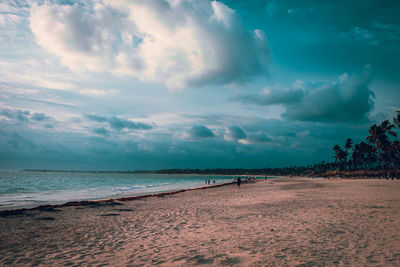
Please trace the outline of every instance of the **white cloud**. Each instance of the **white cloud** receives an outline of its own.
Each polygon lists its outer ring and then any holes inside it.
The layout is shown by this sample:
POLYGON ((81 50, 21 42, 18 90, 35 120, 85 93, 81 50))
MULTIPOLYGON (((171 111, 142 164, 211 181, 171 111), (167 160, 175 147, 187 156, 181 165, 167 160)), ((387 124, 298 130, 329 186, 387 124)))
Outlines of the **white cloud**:
POLYGON ((18 1, 9 0, 0 2, 0 44, 8 44, 3 50, 8 50, 9 47, 14 46, 16 42, 27 39, 29 35, 19 30, 26 25, 29 14, 29 10, 28 6, 29 4, 18 1))
POLYGON ((59 90, 68 90, 75 89, 76 87, 76 85, 71 83, 65 82, 54 81, 46 80, 39 80, 37 83, 38 86, 50 89, 59 90))
POLYGON ((113 89, 109 90, 104 90, 92 88, 82 88, 84 89, 79 89, 78 93, 84 95, 86 95, 96 97, 102 97, 106 96, 113 95, 117 94, 117 90, 113 89))
POLYGON ((7 0, 9 1, 2 2, 0 3, 0 7, 1 13, 19 13, 23 8, 20 6, 19 6, 17 2, 12 0, 7 0))
POLYGON ((172 88, 183 88, 187 86, 199 86, 210 83, 218 83, 227 84, 244 82, 259 74, 265 74, 269 54, 265 35, 261 30, 247 31, 242 27, 240 19, 234 10, 219 2, 206 0, 196 1, 182 0, 154 1, 100 0, 92 2, 91 8, 83 8, 77 4, 73 5, 58 5, 47 2, 42 5, 34 4, 31 9, 30 18, 30 27, 37 43, 59 58, 62 63, 74 71, 112 72, 117 75, 132 75, 144 81, 161 82, 172 88))
POLYGON ((62 74, 55 72, 50 66, 44 67, 41 61, 39 61, 29 58, 31 59, 19 60, 10 60, 8 61, 0 60, 0 77, 3 82, 13 84, 17 83, 32 86, 36 86, 43 87, 49 89, 60 90, 64 90, 71 91, 76 89, 76 85, 68 80, 72 80, 72 76, 64 73, 62 74))
POLYGON ((0 12, 0 26, 4 27, 7 26, 12 26, 18 24, 23 21, 23 18, 20 16, 13 14, 1 14, 0 12))
MULTIPOLYGON (((0 77, 5 84, 9 84, 7 89, 3 83, 2 90, 14 94, 37 94, 43 91, 36 88, 41 88, 55 90, 66 91, 82 95, 93 97, 104 97, 118 94, 117 89, 82 88, 77 85, 79 81, 76 76, 66 73, 57 72, 57 68, 51 65, 47 66, 47 59, 38 60, 30 58, 31 59, 22 60, 4 61, 0 60, 0 77), (30 89, 30 87, 35 87, 35 89, 30 89)), ((85 81, 84 78, 77 76, 81 80, 85 81)), ((43 90, 44 92, 48 92, 48 90, 43 90)))

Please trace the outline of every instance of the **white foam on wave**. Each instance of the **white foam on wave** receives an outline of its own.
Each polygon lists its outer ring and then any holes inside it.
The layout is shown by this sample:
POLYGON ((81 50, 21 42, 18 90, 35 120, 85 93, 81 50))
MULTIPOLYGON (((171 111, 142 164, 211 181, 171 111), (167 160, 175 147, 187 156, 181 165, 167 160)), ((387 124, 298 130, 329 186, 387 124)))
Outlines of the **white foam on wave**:
MULTIPOLYGON (((91 200, 120 197, 153 193, 170 191, 189 188, 198 187, 204 185, 204 180, 191 180, 173 181, 170 182, 160 181, 160 183, 156 183, 138 184, 130 186, 104 186, 82 189, 54 190, 50 190, 35 192, 14 192, 0 194, 0 210, 27 207, 31 207, 48 204, 60 204, 72 201, 91 200)), ((224 179, 215 179, 218 183, 227 181, 224 179)))

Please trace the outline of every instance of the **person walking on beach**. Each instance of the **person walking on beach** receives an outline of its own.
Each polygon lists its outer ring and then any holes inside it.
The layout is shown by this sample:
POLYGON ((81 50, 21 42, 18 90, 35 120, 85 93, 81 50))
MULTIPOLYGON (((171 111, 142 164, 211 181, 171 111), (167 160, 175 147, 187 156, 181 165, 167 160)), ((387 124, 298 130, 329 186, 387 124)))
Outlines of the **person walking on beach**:
POLYGON ((238 176, 236 183, 237 187, 240 188, 241 180, 240 176, 239 178, 238 176))

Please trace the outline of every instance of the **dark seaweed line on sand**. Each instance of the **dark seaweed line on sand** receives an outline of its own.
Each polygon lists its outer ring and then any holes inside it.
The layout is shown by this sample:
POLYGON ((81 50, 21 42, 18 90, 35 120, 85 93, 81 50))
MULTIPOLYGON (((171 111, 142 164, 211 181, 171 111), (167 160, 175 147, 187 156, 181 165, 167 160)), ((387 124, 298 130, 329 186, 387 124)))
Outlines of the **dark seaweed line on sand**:
POLYGON ((57 211, 56 208, 76 206, 104 206, 111 205, 109 206, 118 205, 124 205, 118 202, 131 201, 148 198, 155 197, 160 197, 177 194, 184 192, 198 190, 213 188, 230 185, 234 182, 229 182, 225 183, 208 186, 176 190, 177 191, 162 192, 158 193, 141 195, 115 198, 107 199, 83 201, 73 201, 61 204, 47 205, 41 205, 36 207, 30 208, 25 208, 6 210, 0 211, 0 217, 3 217, 17 215, 21 215, 25 213, 23 212, 30 211, 36 211, 34 210, 43 211, 57 211))

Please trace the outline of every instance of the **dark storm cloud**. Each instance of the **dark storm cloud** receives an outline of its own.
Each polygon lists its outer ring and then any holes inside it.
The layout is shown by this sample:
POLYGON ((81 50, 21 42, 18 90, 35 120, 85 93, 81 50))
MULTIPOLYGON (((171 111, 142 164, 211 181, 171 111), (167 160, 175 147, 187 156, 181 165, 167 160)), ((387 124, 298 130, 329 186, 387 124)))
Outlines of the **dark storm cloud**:
POLYGON ((352 77, 345 74, 341 76, 338 82, 334 83, 327 82, 313 83, 302 83, 302 89, 283 90, 279 87, 270 89, 273 91, 266 94, 265 92, 259 95, 247 95, 235 98, 235 100, 247 103, 253 103, 261 105, 266 105, 281 104, 287 109, 281 116, 289 120, 307 121, 316 122, 363 122, 368 121, 368 116, 374 106, 374 93, 369 87, 371 80, 369 73, 366 73, 360 77, 353 75, 352 77))
POLYGON ((311 84, 306 91, 301 103, 297 104, 292 104, 286 105, 286 110, 282 116, 290 120, 294 120, 318 122, 354 122, 358 123, 368 121, 368 115, 374 107, 374 93, 369 89, 370 77, 367 75, 363 77, 349 77, 345 74, 338 83, 311 84))
POLYGON ((227 127, 225 130, 225 136, 224 136, 226 140, 235 140, 246 139, 247 136, 244 130, 240 127, 236 125, 232 125, 234 126, 227 127))
POLYGON ((149 130, 153 128, 153 125, 148 124, 140 122, 135 122, 128 120, 122 119, 114 116, 110 118, 108 118, 92 114, 87 114, 86 117, 90 120, 98 122, 107 122, 112 129, 119 130, 125 129, 136 130, 149 130))
POLYGON ((202 125, 193 125, 187 132, 188 134, 190 139, 200 139, 214 137, 214 133, 207 127, 202 125))

